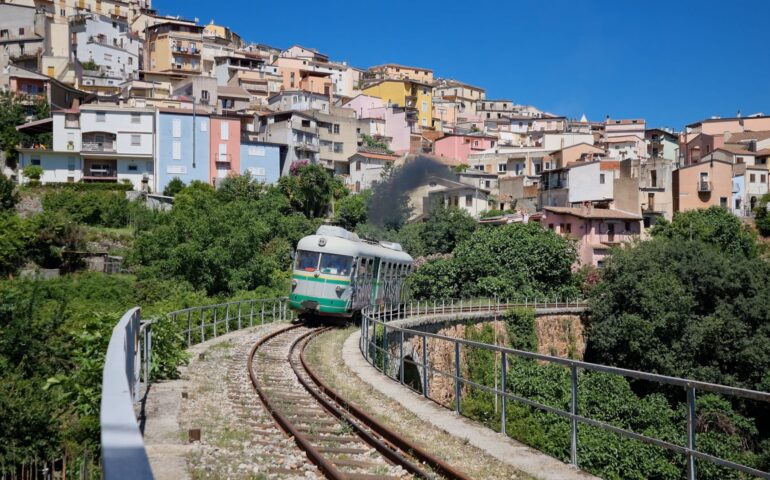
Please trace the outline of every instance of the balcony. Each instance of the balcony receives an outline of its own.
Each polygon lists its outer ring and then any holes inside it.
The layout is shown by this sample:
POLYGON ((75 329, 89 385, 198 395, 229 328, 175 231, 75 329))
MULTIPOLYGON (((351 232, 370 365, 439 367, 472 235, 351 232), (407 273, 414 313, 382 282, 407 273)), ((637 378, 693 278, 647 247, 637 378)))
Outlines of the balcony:
POLYGON ((117 167, 116 162, 106 161, 95 161, 93 162, 88 162, 84 165, 83 178, 84 180, 99 181, 117 181, 117 167))
POLYGON ((713 187, 712 182, 708 181, 698 181, 697 184, 697 191, 700 193, 709 193, 712 191, 713 187))
POLYGON ((320 150, 319 146, 312 143, 304 142, 297 142, 294 148, 301 151, 320 152, 320 150))
POLYGON ((176 45, 178 46, 172 46, 171 49, 172 53, 185 55, 200 56, 201 52, 197 47, 185 47, 176 45))
POLYGON ((113 153, 116 151, 114 142, 110 141, 105 141, 103 142, 83 142, 82 147, 82 152, 102 152, 113 153))

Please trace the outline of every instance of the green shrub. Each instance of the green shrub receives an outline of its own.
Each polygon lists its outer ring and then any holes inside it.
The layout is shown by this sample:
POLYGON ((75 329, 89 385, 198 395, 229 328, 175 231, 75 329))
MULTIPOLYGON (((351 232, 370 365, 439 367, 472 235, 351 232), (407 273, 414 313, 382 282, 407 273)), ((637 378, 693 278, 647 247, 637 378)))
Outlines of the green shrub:
POLYGON ((172 197, 185 188, 185 184, 182 180, 175 176, 166 186, 163 191, 163 195, 172 197))
POLYGON ((16 185, 11 179, 0 173, 0 212, 13 209, 18 201, 18 194, 16 191, 16 185))
MULTIPOLYGON (((50 182, 43 185, 33 186, 32 189, 43 192, 63 190, 77 191, 81 192, 90 191, 117 191, 124 192, 133 190, 133 184, 129 184, 113 182, 83 183, 50 182)), ((29 186, 25 186, 25 188, 30 188, 29 186)))

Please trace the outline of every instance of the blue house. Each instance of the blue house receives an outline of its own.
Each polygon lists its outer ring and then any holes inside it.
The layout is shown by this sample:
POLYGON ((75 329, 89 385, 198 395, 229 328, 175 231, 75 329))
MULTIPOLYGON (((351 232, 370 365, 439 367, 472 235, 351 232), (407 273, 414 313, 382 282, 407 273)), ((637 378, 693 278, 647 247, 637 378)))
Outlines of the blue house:
POLYGON ((172 109, 160 109, 158 113, 157 126, 157 191, 161 193, 173 178, 178 177, 188 185, 195 179, 205 183, 209 182, 210 156, 210 117, 206 114, 199 114, 193 115, 192 111, 172 109))
POLYGON ((248 172, 257 180, 269 184, 273 184, 278 181, 285 160, 286 146, 278 144, 253 140, 242 138, 241 142, 240 163, 240 173, 244 174, 248 172))

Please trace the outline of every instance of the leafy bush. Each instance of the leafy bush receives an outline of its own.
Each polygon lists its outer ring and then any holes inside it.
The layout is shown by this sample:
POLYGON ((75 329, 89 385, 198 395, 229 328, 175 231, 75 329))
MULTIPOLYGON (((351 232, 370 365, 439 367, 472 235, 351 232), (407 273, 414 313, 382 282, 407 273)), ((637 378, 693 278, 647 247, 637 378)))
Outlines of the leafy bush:
POLYGON ((470 238, 477 227, 476 221, 464 210, 454 207, 447 207, 441 204, 433 208, 428 219, 425 223, 422 235, 427 254, 446 253, 452 252, 456 246, 470 238))
POLYGON ((0 212, 0 276, 7 277, 14 275, 24 263, 27 256, 28 243, 32 233, 27 222, 18 216, 14 214, 0 212))
POLYGON ((23 175, 29 179, 33 184, 39 181, 44 172, 43 168, 38 165, 27 165, 23 170, 23 175))
POLYGON ((335 204, 335 215, 334 222, 350 231, 354 231, 360 225, 366 223, 368 217, 367 213, 368 207, 368 203, 371 197, 371 190, 366 189, 357 194, 348 195, 335 204))
POLYGON ((173 197, 174 196, 185 187, 185 183, 178 177, 174 177, 166 186, 163 191, 163 196, 169 196, 173 197))
POLYGON ((770 193, 763 195, 754 210, 755 216, 755 223, 758 230, 762 236, 766 237, 770 236, 770 212, 768 212, 768 204, 770 204, 770 193))
POLYGON ((80 192, 63 189, 46 193, 43 197, 43 206, 45 211, 62 213, 67 215, 76 222, 88 225, 117 228, 127 226, 130 220, 130 203, 123 192, 103 191, 86 191, 80 192))
POLYGON ((32 187, 25 185, 24 188, 30 188, 36 191, 46 192, 51 191, 66 190, 82 192, 91 191, 110 191, 123 192, 133 190, 133 184, 129 184, 113 182, 81 183, 50 182, 43 185, 34 186, 32 187))

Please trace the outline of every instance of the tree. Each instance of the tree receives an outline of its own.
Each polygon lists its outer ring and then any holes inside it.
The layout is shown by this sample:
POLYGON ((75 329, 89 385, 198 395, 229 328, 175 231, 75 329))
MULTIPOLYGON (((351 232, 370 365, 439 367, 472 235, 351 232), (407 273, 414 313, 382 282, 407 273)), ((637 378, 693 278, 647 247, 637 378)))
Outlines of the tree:
POLYGON ((24 263, 27 253, 27 247, 31 234, 28 224, 17 215, 10 213, 0 212, 0 276, 7 277, 14 275, 17 271, 24 263))
POLYGON ((768 204, 770 204, 770 193, 763 195, 754 210, 755 216, 755 223, 758 230, 762 236, 766 237, 770 236, 770 212, 768 212, 768 204))
POLYGON ((172 197, 185 188, 185 183, 178 177, 174 177, 166 186, 163 191, 163 195, 172 197))
POLYGON ((335 208, 335 213, 334 222, 350 231, 355 231, 358 225, 365 223, 367 220, 367 215, 368 203, 371 196, 371 190, 366 189, 357 194, 346 196, 336 203, 335 208))
POLYGON ((456 246, 470 237, 477 227, 476 221, 464 210, 453 207, 449 207, 439 204, 433 208, 428 219, 425 223, 423 231, 423 238, 427 254, 442 253, 449 253, 453 251, 456 246))
POLYGON ((296 174, 279 178, 278 185, 280 189, 289 200, 294 208, 302 212, 309 218, 321 217, 326 211, 335 193, 339 196, 339 180, 333 179, 326 169, 319 165, 313 164, 305 164, 296 168, 296 174))
POLYGON ((658 222, 650 233, 654 236, 663 237, 682 242, 699 240, 716 246, 725 252, 756 256, 758 251, 754 233, 734 215, 725 208, 714 206, 707 209, 694 210, 683 212, 678 212, 671 223, 665 222, 658 222))
POLYGON ((19 97, 10 92, 0 92, 0 146, 5 154, 7 163, 11 166, 15 166, 17 157, 16 146, 20 143, 23 138, 22 134, 16 130, 17 126, 23 124, 25 119, 25 111, 19 97))
POLYGON ((15 184, 11 179, 0 173, 0 212, 13 209, 18 201, 18 194, 15 189, 15 184))

